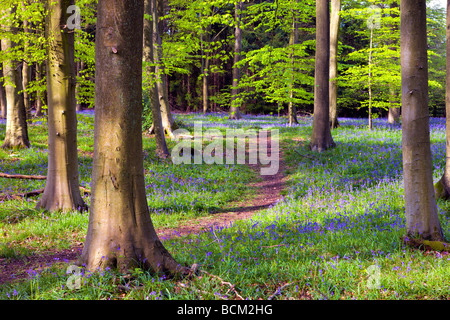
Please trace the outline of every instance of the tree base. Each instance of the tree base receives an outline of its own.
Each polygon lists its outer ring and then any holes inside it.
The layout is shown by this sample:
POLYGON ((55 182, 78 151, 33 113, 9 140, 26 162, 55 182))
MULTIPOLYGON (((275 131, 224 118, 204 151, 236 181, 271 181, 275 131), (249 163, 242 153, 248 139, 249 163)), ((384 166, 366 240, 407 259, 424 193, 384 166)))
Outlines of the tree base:
POLYGON ((447 186, 445 184, 444 178, 441 178, 434 186, 436 199, 439 199, 448 201, 450 198, 450 188, 447 186))

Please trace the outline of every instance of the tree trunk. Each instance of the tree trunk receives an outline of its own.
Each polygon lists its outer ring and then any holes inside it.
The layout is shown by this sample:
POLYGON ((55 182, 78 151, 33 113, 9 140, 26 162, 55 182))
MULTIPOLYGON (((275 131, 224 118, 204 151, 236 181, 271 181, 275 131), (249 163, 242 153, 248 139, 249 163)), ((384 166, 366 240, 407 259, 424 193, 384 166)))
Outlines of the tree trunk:
POLYGON ((311 150, 321 152, 326 150, 335 146, 331 133, 329 121, 329 76, 330 50, 330 21, 329 0, 316 0, 316 47, 314 101, 313 129, 310 144, 311 150))
POLYGON ((372 59, 373 39, 373 31, 374 27, 373 25, 371 26, 370 35, 369 55, 368 64, 369 71, 368 76, 368 88, 369 98, 368 117, 368 121, 369 125, 368 126, 369 130, 372 130, 373 126, 372 121, 372 70, 372 59))
MULTIPOLYGON (((394 85, 391 83, 389 84, 390 90, 390 94, 389 94, 391 107, 388 108, 388 123, 391 124, 398 123, 400 119, 400 108, 394 105, 398 103, 396 90, 394 85)), ((391 17, 394 18, 398 17, 398 15, 393 13, 392 9, 398 7, 398 3, 394 2, 390 5, 391 9, 391 17)), ((398 30, 399 29, 395 26, 391 26, 392 32, 397 32, 398 30)), ((394 60, 397 61, 397 59, 394 60)))
MULTIPOLYGON (((162 123, 160 106, 158 98, 158 93, 156 83, 154 83, 150 89, 149 93, 151 104, 151 108, 153 123, 153 132, 155 133, 156 149, 156 153, 158 157, 163 158, 169 157, 169 153, 164 134, 164 131, 162 123)), ((155 66, 149 64, 153 62, 154 56, 153 49, 154 51, 153 42, 153 23, 147 19, 144 19, 144 36, 143 57, 144 61, 148 63, 146 72, 149 74, 155 75, 155 66)), ((152 12, 152 0, 144 0, 145 14, 150 16, 152 12)))
POLYGON ((109 0, 99 0, 96 42, 96 87, 95 92, 96 104, 92 182, 91 194, 92 200, 87 235, 81 258, 88 270, 94 271, 108 267, 117 268, 122 273, 138 266, 160 272, 177 273, 184 270, 173 258, 158 238, 151 220, 146 199, 143 160, 142 132, 142 66, 144 1, 117 0, 113 2, 109 0))
POLYGON ((210 62, 209 53, 205 51, 205 41, 209 46, 210 38, 210 27, 203 29, 201 36, 201 40, 202 62, 201 70, 202 74, 202 97, 203 113, 206 113, 210 109, 209 96, 209 82, 210 72, 209 68, 210 62))
POLYGON ((77 125, 75 91, 76 81, 74 63, 74 33, 64 27, 68 18, 67 8, 74 4, 74 0, 48 0, 49 13, 47 24, 46 38, 51 39, 48 47, 47 62, 48 126, 48 160, 47 179, 44 193, 35 208, 53 211, 68 211, 73 210, 86 211, 87 207, 81 196, 79 188, 77 145, 77 125))
MULTIPOLYGON (((28 63, 25 59, 22 64, 22 80, 23 96, 25 109, 26 111, 27 119, 31 119, 31 110, 30 97, 27 91, 26 90, 28 87, 30 79, 30 68, 28 63)), ((26 19, 23 22, 23 31, 26 35, 29 31, 29 23, 26 19)), ((29 45, 28 40, 24 40, 24 47, 23 49, 26 55, 29 45)))
MULTIPOLYGON (((37 93, 36 102, 36 108, 35 117, 41 117, 43 114, 43 99, 40 92, 37 93)), ((38 62, 36 65, 36 81, 38 81, 39 82, 42 78, 42 68, 43 70, 41 63, 38 62)))
POLYGON ((443 236, 438 216, 432 177, 432 162, 430 144, 428 100, 428 73, 427 50, 426 17, 426 1, 401 0, 401 67, 402 89, 402 143, 405 201, 407 228, 407 235, 413 237, 418 237, 429 240, 442 240, 443 236))
POLYGON ((231 100, 230 113, 230 119, 238 119, 242 118, 239 107, 238 97, 239 91, 238 87, 240 80, 240 70, 237 64, 240 60, 240 56, 242 45, 242 34, 240 25, 241 21, 242 1, 237 1, 235 8, 235 24, 236 22, 235 31, 235 39, 234 56, 234 60, 232 72, 233 79, 232 80, 231 100))
POLYGON ((450 200, 450 0, 447 0, 447 20, 446 43, 446 49, 447 53, 446 60, 446 120, 446 162, 443 176, 441 178, 435 185, 436 197, 439 199, 450 200))
MULTIPOLYGON (((7 112, 6 93, 3 80, 1 80, 3 77, 3 64, 4 63, 0 64, 0 119, 6 119, 7 112)), ((2 41, 0 41, 0 52, 1 50, 1 45, 2 41)))
MULTIPOLYGON (((5 88, 7 104, 7 118, 5 139, 2 148, 20 148, 24 147, 28 148, 30 144, 28 136, 26 117, 26 112, 24 104, 22 89, 22 75, 20 65, 17 61, 6 61, 3 65, 3 71, 5 76, 6 82, 5 88)), ((7 51, 13 49, 16 44, 8 39, 2 39, 2 50, 7 51)))
MULTIPOLYGON (((79 78, 81 75, 81 73, 84 68, 84 62, 82 61, 78 61, 76 64, 76 73, 79 78)), ((76 110, 77 112, 82 111, 82 104, 80 100, 81 99, 76 99, 76 110)), ((75 92, 76 92, 75 96, 77 97, 81 89, 81 85, 79 81, 77 81, 76 84, 75 92)))
MULTIPOLYGON (((398 123, 400 118, 400 108, 394 107, 390 107, 388 110, 388 123, 391 124, 398 123)), ((393 85, 391 83, 390 86, 390 104, 392 105, 396 103, 397 95, 396 96, 396 91, 393 85)))
POLYGON ((163 21, 160 21, 159 17, 163 12, 164 4, 164 0, 151 0, 153 7, 152 13, 153 29, 154 58, 156 66, 155 71, 157 78, 157 89, 163 127, 165 132, 170 138, 174 138, 174 134, 173 132, 176 128, 169 104, 168 100, 167 83, 167 79, 164 70, 164 65, 162 62, 163 51, 162 53, 162 42, 161 35, 163 31, 163 21))
POLYGON ((291 60, 291 77, 289 93, 288 116, 289 126, 292 126, 294 124, 298 124, 297 114, 296 107, 293 101, 294 97, 295 63, 295 53, 294 46, 298 41, 298 24, 296 20, 296 14, 297 14, 296 10, 292 10, 292 18, 293 16, 292 27, 289 41, 289 45, 291 48, 290 58, 291 60))
POLYGON ((337 87, 338 65, 338 40, 340 20, 340 16, 341 0, 331 0, 330 34, 330 83, 329 100, 330 106, 330 122, 331 130, 339 126, 337 115, 337 87))

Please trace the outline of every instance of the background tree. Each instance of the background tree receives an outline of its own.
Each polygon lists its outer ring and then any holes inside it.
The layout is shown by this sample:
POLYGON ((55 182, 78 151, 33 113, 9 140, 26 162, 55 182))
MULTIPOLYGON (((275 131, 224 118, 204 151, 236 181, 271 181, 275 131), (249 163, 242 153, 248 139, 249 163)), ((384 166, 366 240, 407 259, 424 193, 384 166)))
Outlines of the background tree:
POLYGON ((315 71, 314 98, 314 108, 313 129, 310 144, 311 150, 321 152, 335 146, 331 133, 329 122, 329 76, 330 50, 330 21, 329 0, 316 0, 316 48, 315 71))
POLYGON ((181 272, 182 268, 164 247, 158 237, 152 224, 146 199, 143 162, 142 130, 142 66, 144 1, 119 0, 112 2, 108 0, 100 0, 98 4, 98 16, 96 42, 96 84, 95 95, 96 103, 92 184, 92 197, 88 229, 82 259, 88 270, 104 269, 109 266, 124 272, 138 266, 162 272, 181 272))
POLYGON ((428 98, 428 68, 427 45, 426 0, 415 1, 407 0, 401 0, 400 6, 401 24, 401 68, 402 90, 402 145, 406 216, 408 236, 417 237, 429 240, 442 240, 443 236, 438 216, 432 177, 432 164, 430 144, 428 98))
POLYGON ((242 117, 239 108, 239 99, 238 101, 240 74, 240 69, 238 65, 240 58, 242 47, 242 32, 241 28, 242 12, 243 7, 242 5, 242 1, 237 1, 235 5, 235 35, 234 56, 234 60, 232 72, 232 86, 231 95, 230 118, 233 119, 239 119, 242 117))
POLYGON ((163 55, 162 36, 164 29, 164 22, 161 18, 161 16, 164 12, 164 0, 153 0, 152 10, 153 34, 153 43, 154 47, 153 51, 154 57, 157 90, 161 113, 162 123, 164 131, 169 137, 174 138, 174 134, 173 131, 177 128, 174 121, 170 107, 168 97, 167 80, 164 63, 163 62, 163 55))
MULTIPOLYGON (((6 94, 3 80, 0 80, 0 119, 5 119, 6 117, 7 107, 6 98, 6 94)), ((0 79, 3 79, 3 64, 0 64, 0 79)), ((1 50, 1 39, 0 41, 0 52, 1 50)))
POLYGON ((153 131, 155 135, 156 147, 156 154, 161 158, 166 158, 170 156, 167 146, 164 134, 164 130, 161 118, 161 111, 158 96, 158 91, 155 76, 156 76, 155 69, 155 65, 153 62, 154 58, 153 29, 153 24, 151 20, 152 6, 152 0, 144 0, 144 35, 143 60, 148 81, 148 85, 145 85, 146 90, 148 90, 148 94, 151 107, 153 131))
POLYGON ((87 207, 82 198, 79 190, 77 144, 77 125, 75 91, 76 79, 74 60, 74 32, 66 27, 69 16, 66 9, 74 4, 74 0, 48 0, 47 7, 49 11, 46 34, 49 40, 47 67, 48 117, 48 161, 47 178, 44 192, 36 207, 52 211, 59 210, 76 210, 85 211, 87 207))
POLYGON ((5 88, 7 107, 7 117, 5 138, 3 143, 2 148, 19 148, 24 147, 28 148, 30 144, 28 136, 26 117, 26 112, 23 98, 21 64, 15 52, 17 33, 18 31, 15 25, 15 14, 17 8, 14 6, 6 11, 5 17, 10 21, 3 22, 6 32, 1 42, 2 54, 11 54, 9 59, 3 58, 3 72, 5 79, 5 88))
POLYGON ((446 44, 447 52, 446 75, 446 116, 446 159, 444 173, 440 180, 435 184, 436 196, 437 198, 446 200, 450 199, 450 9, 450 0, 447 0, 447 13, 446 44))
POLYGON ((330 32, 330 82, 329 86, 330 90, 329 94, 330 114, 330 125, 332 129, 339 126, 337 115, 337 96, 338 92, 337 87, 338 65, 338 52, 340 16, 341 0, 331 0, 330 32))

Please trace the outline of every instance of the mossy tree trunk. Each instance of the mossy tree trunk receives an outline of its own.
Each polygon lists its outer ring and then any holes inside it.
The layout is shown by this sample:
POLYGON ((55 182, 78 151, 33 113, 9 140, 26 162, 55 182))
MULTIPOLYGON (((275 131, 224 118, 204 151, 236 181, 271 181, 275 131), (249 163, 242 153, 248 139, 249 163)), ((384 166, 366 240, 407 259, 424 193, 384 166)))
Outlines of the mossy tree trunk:
POLYGON ((121 272, 126 272, 135 267, 147 268, 159 272, 177 273, 185 271, 165 248, 157 236, 149 213, 145 190, 142 137, 142 72, 144 1, 128 0, 99 0, 96 42, 96 84, 95 93, 96 105, 91 200, 90 216, 85 244, 82 254, 82 259, 87 269, 93 271, 109 267, 116 268, 121 272))
POLYGON ((329 75, 330 53, 330 19, 329 0, 316 0, 316 31, 315 76, 314 99, 313 129, 310 144, 311 150, 321 152, 326 150, 335 146, 331 133, 329 119, 329 75))
POLYGON ((426 1, 401 0, 400 6, 401 24, 401 68, 402 90, 402 147, 407 231, 408 236, 440 241, 443 237, 438 215, 433 184, 429 124, 428 95, 428 73, 426 19, 426 1))
POLYGON ((48 133, 48 161, 47 178, 44 192, 36 207, 52 211, 62 210, 66 211, 73 210, 86 211, 87 207, 80 194, 79 185, 77 145, 77 125, 75 91, 76 78, 74 64, 74 32, 64 27, 68 18, 67 7, 74 4, 74 0, 48 0, 47 6, 49 13, 47 23, 47 39, 52 39, 49 43, 47 57, 48 133))
MULTIPOLYGON (((149 92, 153 124, 153 131, 155 135, 156 147, 156 153, 159 158, 168 158, 170 154, 169 153, 165 138, 163 124, 162 126, 161 111, 158 96, 158 90, 155 82, 151 86, 149 92)), ((154 60, 153 29, 153 24, 149 19, 144 19, 144 33, 143 60, 147 63, 146 68, 147 68, 146 72, 149 74, 155 75, 155 66, 152 64, 154 60)), ((144 0, 145 14, 151 17, 152 9, 152 0, 144 0)))

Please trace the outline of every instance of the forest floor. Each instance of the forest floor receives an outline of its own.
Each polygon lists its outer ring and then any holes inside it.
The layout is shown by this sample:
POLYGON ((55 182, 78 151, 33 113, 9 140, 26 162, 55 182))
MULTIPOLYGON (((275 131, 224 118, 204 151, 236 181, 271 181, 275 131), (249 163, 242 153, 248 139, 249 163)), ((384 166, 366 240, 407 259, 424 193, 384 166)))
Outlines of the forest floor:
MULTIPOLYGON (((161 240, 166 240, 191 234, 197 234, 215 228, 227 227, 237 220, 248 219, 252 217, 256 212, 270 207, 282 199, 282 191, 285 186, 285 165, 281 148, 279 148, 279 169, 277 173, 273 175, 261 175, 259 181, 251 183, 249 187, 254 190, 255 196, 251 199, 244 201, 236 201, 232 203, 227 210, 203 217, 189 220, 174 228, 161 228, 156 230, 161 240)), ((59 261, 68 263, 72 263, 77 261, 81 254, 83 244, 79 243, 71 248, 24 257, 17 259, 12 259, 0 258, 0 285, 8 282, 12 279, 19 280, 28 278, 30 273, 42 271, 47 266, 59 261)), ((258 161, 258 164, 247 164, 250 168, 256 172, 261 172, 262 165, 258 161)), ((272 151, 271 139, 268 139, 267 147, 270 155, 272 151)))

